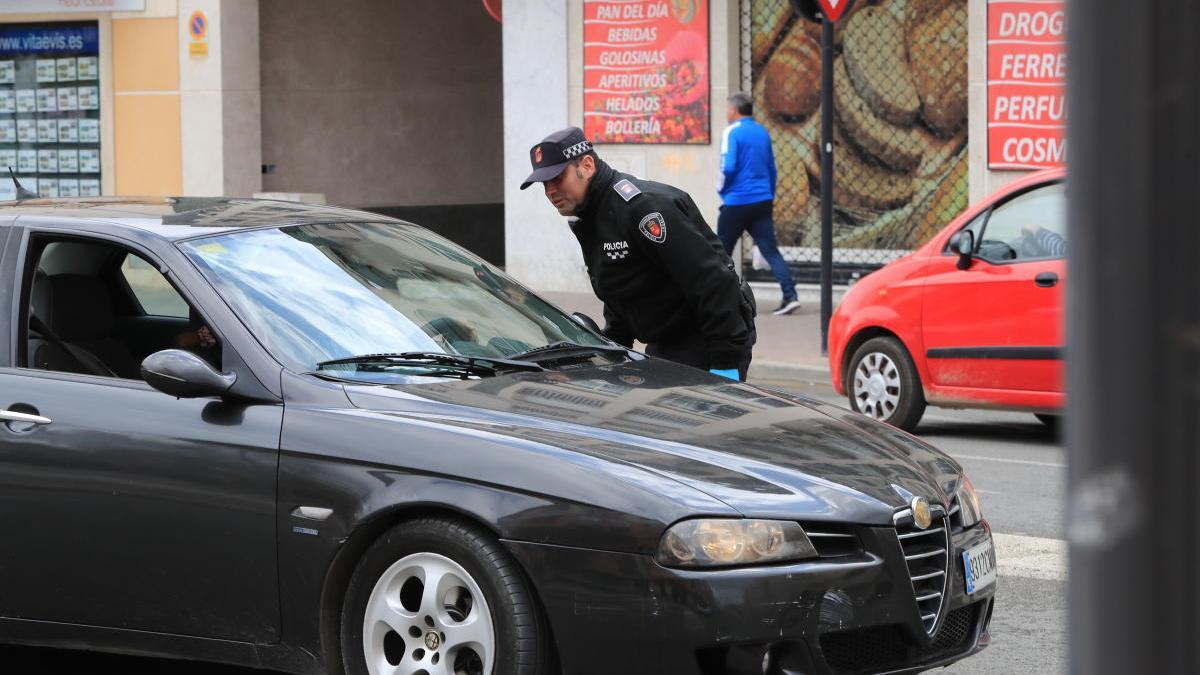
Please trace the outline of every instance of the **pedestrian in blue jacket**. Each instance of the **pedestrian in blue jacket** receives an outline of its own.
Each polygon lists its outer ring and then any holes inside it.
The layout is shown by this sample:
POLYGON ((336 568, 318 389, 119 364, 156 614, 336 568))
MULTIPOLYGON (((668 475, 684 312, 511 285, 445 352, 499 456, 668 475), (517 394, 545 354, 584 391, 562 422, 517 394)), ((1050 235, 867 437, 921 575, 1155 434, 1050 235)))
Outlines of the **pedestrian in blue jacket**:
POLYGON ((724 132, 721 147, 721 161, 722 175, 718 191, 722 201, 717 228, 718 236, 727 253, 731 254, 742 233, 748 231, 760 252, 769 264, 782 291, 782 303, 772 314, 786 316, 800 307, 791 273, 778 248, 773 222, 773 204, 777 175, 769 132, 752 118, 753 102, 749 94, 738 92, 727 98, 727 118, 730 124, 724 132))

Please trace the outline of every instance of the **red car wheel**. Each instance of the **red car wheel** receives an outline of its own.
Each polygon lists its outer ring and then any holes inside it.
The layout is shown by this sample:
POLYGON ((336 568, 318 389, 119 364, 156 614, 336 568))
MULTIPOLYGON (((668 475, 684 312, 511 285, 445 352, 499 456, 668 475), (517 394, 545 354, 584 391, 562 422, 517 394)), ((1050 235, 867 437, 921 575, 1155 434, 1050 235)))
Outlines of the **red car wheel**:
POLYGON ((851 408, 856 411, 905 430, 912 431, 922 417, 926 404, 920 380, 915 367, 906 349, 896 339, 888 337, 878 337, 865 342, 855 353, 847 374, 846 388, 851 408))

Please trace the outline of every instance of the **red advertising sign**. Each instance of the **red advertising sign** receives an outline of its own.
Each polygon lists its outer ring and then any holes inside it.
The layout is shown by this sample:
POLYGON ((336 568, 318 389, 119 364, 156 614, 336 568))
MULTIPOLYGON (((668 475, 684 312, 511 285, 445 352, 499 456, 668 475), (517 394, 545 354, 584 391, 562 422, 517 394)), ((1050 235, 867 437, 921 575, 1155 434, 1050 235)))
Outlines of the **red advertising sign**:
POLYGON ((710 142, 708 12, 708 0, 584 0, 584 132, 589 139, 601 143, 685 143, 706 144, 710 142))
POLYGON ((1067 119, 1065 86, 1066 72, 1066 43, 1065 2, 1057 0, 990 0, 988 4, 988 62, 987 66, 988 142, 988 166, 992 169, 1035 169, 1064 166, 1065 162, 1065 131, 1067 119))

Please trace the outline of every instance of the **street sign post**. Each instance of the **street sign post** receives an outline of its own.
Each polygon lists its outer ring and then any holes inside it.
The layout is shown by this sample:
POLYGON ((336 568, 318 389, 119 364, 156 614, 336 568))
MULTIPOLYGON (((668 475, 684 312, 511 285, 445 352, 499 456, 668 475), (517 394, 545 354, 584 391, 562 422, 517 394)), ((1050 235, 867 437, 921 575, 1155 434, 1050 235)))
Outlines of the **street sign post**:
POLYGON ((793 7, 804 17, 822 23, 821 61, 822 65, 821 92, 821 175, 820 187, 821 215, 821 284, 820 299, 821 321, 821 353, 827 356, 829 325, 832 313, 832 216, 834 169, 833 155, 834 85, 834 35, 833 24, 845 14, 855 0, 791 0, 793 7))

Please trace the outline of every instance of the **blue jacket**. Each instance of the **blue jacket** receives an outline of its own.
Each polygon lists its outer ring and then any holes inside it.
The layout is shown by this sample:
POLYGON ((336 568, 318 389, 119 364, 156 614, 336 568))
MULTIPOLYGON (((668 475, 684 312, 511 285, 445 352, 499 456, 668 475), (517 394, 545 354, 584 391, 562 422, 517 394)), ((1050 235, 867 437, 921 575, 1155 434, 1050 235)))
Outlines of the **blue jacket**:
POLYGON ((721 150, 722 175, 718 191, 725 205, 741 205, 773 200, 776 186, 776 170, 770 137, 766 129, 749 117, 743 117, 726 128, 722 139, 721 150))

